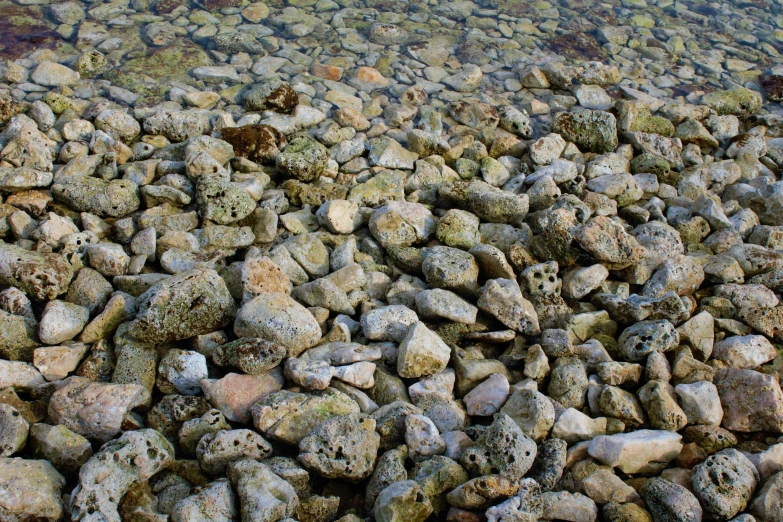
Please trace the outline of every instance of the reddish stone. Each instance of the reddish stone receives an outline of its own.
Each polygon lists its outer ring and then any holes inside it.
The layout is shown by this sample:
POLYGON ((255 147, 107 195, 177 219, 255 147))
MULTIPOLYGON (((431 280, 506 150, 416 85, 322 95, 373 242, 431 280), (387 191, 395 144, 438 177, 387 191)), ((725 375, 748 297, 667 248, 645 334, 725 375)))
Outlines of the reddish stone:
POLYGON ((313 63, 311 70, 311 74, 317 77, 334 81, 338 81, 341 79, 343 72, 342 68, 330 65, 324 64, 313 63))
POLYGON ((235 155, 239 157, 244 157, 255 162, 271 160, 285 148, 287 142, 285 136, 275 128, 265 124, 249 125, 239 127, 222 129, 221 138, 233 146, 235 155))

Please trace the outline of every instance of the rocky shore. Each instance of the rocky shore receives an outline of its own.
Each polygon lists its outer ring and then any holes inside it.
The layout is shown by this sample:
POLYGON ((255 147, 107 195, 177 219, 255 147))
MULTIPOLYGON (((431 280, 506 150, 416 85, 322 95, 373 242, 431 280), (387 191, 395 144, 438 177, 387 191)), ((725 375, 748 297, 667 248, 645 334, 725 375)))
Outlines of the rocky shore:
POLYGON ((714 3, 637 0, 563 1, 239 0, 128 0, 56 3, 1 0, 0 10, 0 255, 0 521, 311 522, 539 522, 780 522, 783 518, 783 110, 783 2, 759 0, 714 3))

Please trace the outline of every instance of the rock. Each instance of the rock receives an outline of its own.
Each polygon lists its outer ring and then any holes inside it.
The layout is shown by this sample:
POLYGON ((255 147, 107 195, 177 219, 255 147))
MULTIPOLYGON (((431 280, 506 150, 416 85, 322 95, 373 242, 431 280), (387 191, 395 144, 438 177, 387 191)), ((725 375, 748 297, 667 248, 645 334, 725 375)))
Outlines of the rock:
POLYGON ((450 505, 460 509, 481 509, 485 508, 494 501, 498 499, 507 497, 515 493, 518 489, 518 484, 508 477, 501 475, 488 475, 467 481, 453 490, 447 495, 446 499, 450 505))
POLYGON ((645 483, 640 492, 643 499, 654 520, 677 522, 698 522, 702 520, 703 512, 696 497, 684 487, 661 478, 652 478, 645 483))
POLYGON ((440 435, 437 428, 429 418, 423 415, 412 414, 405 417, 405 441, 409 451, 409 456, 415 461, 422 460, 443 453, 446 448, 445 441, 440 435))
POLYGON ((422 204, 392 201, 387 204, 375 210, 370 218, 369 225, 370 231, 383 247, 399 246, 404 247, 419 243, 428 239, 435 230, 435 221, 430 211, 422 204))
POLYGON ((119 500, 135 485, 145 482, 173 461, 175 452, 169 442, 157 431, 149 429, 126 432, 119 438, 104 445, 80 470, 79 483, 71 495, 71 516, 73 520, 92 519, 96 513, 106 521, 121 521, 118 509, 119 500))
POLYGON ((561 520, 575 522, 596 522, 598 514, 598 508, 593 500, 579 493, 573 493, 565 492, 546 492, 542 493, 542 501, 544 517, 553 520, 561 520))
POLYGON ((0 403, 0 457, 9 457, 14 454, 23 449, 27 441, 29 428, 29 424, 15 408, 8 404, 0 403))
POLYGON ((138 298, 138 312, 135 320, 130 323, 127 334, 141 341, 161 343, 184 339, 216 330, 228 325, 235 314, 235 305, 223 279, 214 270, 198 269, 180 273, 156 283, 138 298))
POLYGON ((80 435, 101 441, 107 441, 115 437, 121 430, 126 417, 132 409, 149 402, 149 393, 145 387, 135 384, 109 384, 92 382, 81 377, 71 377, 63 381, 51 397, 48 408, 49 420, 55 424, 60 424, 80 435))
POLYGON ((228 479, 219 479, 214 482, 194 489, 190 495, 180 501, 174 506, 171 517, 173 522, 229 522, 236 519, 238 510, 233 492, 228 479))
POLYGON ((656 321, 641 321, 625 329, 618 339, 618 345, 619 351, 624 360, 632 362, 644 362, 649 355, 654 352, 664 353, 676 347, 679 342, 679 335, 673 325, 668 320, 658 320, 656 321))
POLYGON ((477 308, 452 292, 442 289, 423 290, 417 294, 415 298, 416 309, 421 316, 427 318, 444 318, 458 323, 471 324, 475 322, 478 310, 477 308))
POLYGON ((392 484, 381 491, 375 501, 373 513, 378 522, 396 522, 406 520, 413 522, 424 522, 433 510, 429 500, 415 481, 411 480, 404 480, 392 484))
POLYGON ((418 318, 415 312, 403 305, 392 305, 378 308, 377 308, 361 316, 361 327, 364 334, 368 340, 377 341, 388 341, 401 342, 406 336, 411 325, 418 322, 418 318))
POLYGON ((65 474, 76 474, 79 470, 93 455, 93 451, 90 442, 85 438, 62 425, 54 426, 37 422, 30 427, 30 444, 34 454, 49 461, 61 472, 65 474))
POLYGON ((283 345, 257 338, 251 338, 245 337, 219 346, 213 355, 215 363, 222 366, 230 365, 240 369, 244 374, 256 375, 264 373, 280 364, 283 359, 287 354, 287 350, 283 345))
POLYGON ((58 300, 52 300, 47 303, 42 314, 39 326, 39 338, 43 343, 52 345, 59 344, 72 339, 80 333, 86 324, 89 318, 89 310, 78 305, 58 300))
POLYGON ((203 176, 198 179, 196 195, 197 208, 204 219, 208 219, 220 225, 228 225, 244 219, 255 209, 256 204, 247 191, 239 184, 230 182, 217 176, 203 176))
POLYGON ((783 472, 779 472, 768 479, 755 498, 750 505, 749 510, 758 521, 763 522, 773 522, 780 512, 783 507, 783 502, 781 494, 783 491, 783 472))
POLYGON ((246 158, 255 162, 267 162, 275 159, 286 146, 287 142, 285 135, 272 126, 264 124, 257 124, 238 127, 226 127, 221 130, 221 138, 230 144, 238 157, 246 158))
POLYGON ((61 489, 65 484, 65 480, 50 463, 45 460, 30 460, 19 458, 0 458, 0 490, 4 499, 0 508, 0 517, 7 520, 29 520, 33 519, 50 522, 55 522, 64 518, 65 512, 62 504, 61 489))
POLYGON ((555 422, 555 410, 549 398, 535 390, 519 389, 512 393, 500 411, 511 417, 521 429, 525 435, 536 441, 542 441, 547 437, 555 422))
POLYGON ((708 381, 698 381, 694 383, 684 384, 679 384, 675 388, 680 404, 688 419, 688 423, 692 425, 697 425, 702 424, 719 426, 724 414, 717 388, 714 384, 708 381))
POLYGON ((251 407, 257 402, 264 399, 268 395, 281 389, 284 383, 283 375, 279 368, 275 368, 266 373, 258 375, 245 375, 230 373, 219 379, 203 379, 200 384, 206 398, 212 405, 223 413, 228 420, 244 423, 248 423, 251 419, 251 407))
POLYGON ((460 460, 462 464, 471 476, 475 477, 495 473, 506 476, 514 480, 520 479, 532 467, 537 451, 535 442, 524 434, 517 424, 507 414, 499 413, 493 422, 475 442, 474 446, 465 450, 460 460))
POLYGON ((729 368, 718 370, 715 375, 715 381, 724 413, 722 425, 727 429, 745 432, 764 431, 783 432, 783 394, 777 379, 751 370, 729 368))
POLYGON ((733 115, 742 116, 756 113, 760 108, 762 101, 761 96, 756 92, 743 87, 727 90, 717 90, 703 95, 701 99, 701 103, 708 106, 713 109, 720 115, 733 115))
POLYGON ((586 494, 594 501, 600 505, 606 504, 610 502, 624 503, 637 501, 640 498, 637 492, 631 487, 623 482, 619 477, 608 470, 604 469, 600 469, 584 479, 583 484, 586 494))
POLYGON ((375 420, 363 417, 357 414, 349 414, 324 421, 309 435, 303 438, 299 444, 300 453, 298 459, 304 466, 327 478, 340 478, 356 481, 369 477, 372 472, 380 442, 380 437, 375 431, 375 420))
POLYGON ((64 257, 56 254, 48 254, 29 251, 3 242, 0 246, 0 284, 15 287, 37 300, 52 300, 67 290, 73 276, 73 270, 64 257))
POLYGON ((722 361, 732 368, 747 369, 752 369, 772 360, 777 356, 777 352, 770 342, 764 336, 756 335, 748 335, 746 336, 734 336, 728 337, 721 341, 715 343, 712 355, 715 359, 722 361))
POLYGON ((397 373, 404 378, 415 378, 438 373, 446 367, 450 358, 451 350, 441 339, 438 335, 431 331, 421 321, 410 326, 406 335, 400 343, 397 358, 397 373))
POLYGON ((709 457, 702 463, 694 467, 692 479, 693 490, 708 516, 717 519, 728 520, 741 512, 745 509, 753 494, 759 479, 758 473, 754 465, 741 453, 734 449, 725 449, 709 457))
POLYGON ((369 140, 369 161, 371 166, 376 166, 391 169, 402 169, 413 170, 414 166, 414 162, 418 159, 419 155, 404 148, 394 139, 385 136, 369 140))
POLYGON ((640 260, 645 253, 645 249, 638 243, 634 237, 627 234, 624 229, 610 219, 604 216, 599 216, 591 219, 574 234, 574 238, 580 246, 596 260, 603 264, 609 270, 617 270, 625 268, 640 260))
POLYGON ((567 141, 573 142, 582 150, 599 153, 613 152, 618 147, 617 128, 615 117, 609 112, 590 110, 582 110, 577 112, 567 113, 560 113, 555 116, 553 131, 559 134, 567 141))
POLYGON ((510 389, 508 379, 503 374, 493 374, 483 382, 471 390, 463 399, 465 403, 468 415, 487 416, 491 416, 498 412, 505 402, 508 397, 510 389))
POLYGON ((197 395, 200 391, 200 381, 208 377, 207 363, 206 358, 200 353, 188 350, 171 349, 164 355, 159 364, 158 369, 157 388, 164 393, 180 393, 184 395, 197 395))
POLYGON ((323 422, 331 418, 360 412, 358 405, 347 395, 332 388, 328 388, 322 392, 316 392, 308 394, 285 391, 273 392, 252 406, 253 424, 266 437, 293 445, 298 445, 300 441, 323 422))
POLYGON ((80 78, 79 73, 65 66, 49 61, 41 61, 33 71, 30 78, 37 84, 49 87, 55 87, 71 85, 77 82, 80 78))
POLYGON ((259 461, 268 458, 272 453, 272 447, 265 439, 253 431, 245 429, 223 430, 214 433, 207 433, 199 441, 196 452, 201 468, 207 473, 214 475, 222 475, 232 462, 248 459, 259 461))
POLYGON ((292 112, 298 103, 298 98, 296 92, 290 85, 274 80, 262 84, 254 86, 244 93, 243 98, 243 105, 247 110, 254 111, 273 110, 273 111, 287 114, 292 112))
POLYGON ((141 205, 138 186, 133 181, 115 179, 107 181, 92 177, 69 177, 57 180, 51 187, 52 194, 56 200, 80 212, 88 212, 101 217, 121 217, 136 211, 141 205))
POLYGON ((479 298, 477 304, 479 308, 495 317, 505 325, 521 333, 528 335, 538 335, 540 331, 537 314, 531 303, 524 297, 518 285, 514 280, 504 279, 494 279, 488 281, 479 293, 479 298))
POLYGON ((287 482, 272 472, 269 467, 262 463, 247 459, 230 464, 228 470, 228 477, 232 484, 239 500, 241 520, 245 522, 260 520, 276 522, 293 516, 299 503, 299 499, 293 487, 287 482))
POLYGON ((301 305, 285 294, 264 292, 243 305, 237 313, 234 325, 234 333, 239 337, 254 337, 285 346, 289 357, 295 357, 316 344, 322 336, 321 329, 313 315, 301 305))
POLYGON ((625 473, 652 472, 663 469, 667 464, 677 456, 682 448, 682 436, 671 432, 655 430, 639 430, 634 432, 611 435, 602 435, 593 439, 588 449, 589 455, 612 467, 617 467, 625 473))
POLYGON ((298 135, 291 138, 285 150, 277 155, 275 159, 276 166, 282 173, 296 178, 301 181, 312 181, 318 178, 323 172, 326 166, 329 155, 328 149, 309 136, 298 135))

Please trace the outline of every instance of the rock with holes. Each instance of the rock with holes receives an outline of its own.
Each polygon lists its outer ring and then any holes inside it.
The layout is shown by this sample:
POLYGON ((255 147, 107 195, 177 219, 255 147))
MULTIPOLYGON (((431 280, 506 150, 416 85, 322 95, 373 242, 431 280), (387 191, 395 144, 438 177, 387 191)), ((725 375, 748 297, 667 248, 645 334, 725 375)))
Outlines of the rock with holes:
POLYGON ((404 480, 390 485, 379 493, 374 504, 373 513, 377 522, 424 522, 433 511, 431 504, 427 496, 416 482, 412 480, 404 480))
POLYGON ((118 503, 128 491, 135 486, 145 482, 172 462, 174 458, 174 450, 170 443, 157 431, 150 429, 126 432, 119 438, 105 444, 81 469, 79 475, 79 483, 71 495, 71 517, 73 521, 88 520, 103 520, 107 522, 121 522, 118 510, 118 503))
POLYGON ((211 434, 205 434, 200 440, 196 449, 196 455, 203 471, 213 475, 222 475, 231 462, 247 459, 262 460, 272 455, 272 446, 262 437, 253 431, 245 429, 236 430, 224 430, 211 434))
POLYGON ((535 442, 525 434, 512 418, 503 413, 499 413, 493 422, 476 441, 474 445, 463 452, 460 462, 473 477, 492 474, 499 474, 514 479, 522 478, 532 466, 536 456, 537 450, 535 442))
MULTIPOLYGON (((0 243, 0 285, 17 288, 35 300, 51 300, 66 292, 74 274, 73 268, 63 256, 56 254, 31 251, 6 243, 0 243)), ((0 348, 1 353, 8 348, 0 348)))
POLYGON ((679 335, 675 328, 667 319, 652 321, 641 321, 625 329, 618 339, 618 346, 621 357, 626 361, 639 363, 645 361, 648 355, 654 352, 664 353, 676 347, 679 342, 679 335))
POLYGON ((50 187, 55 200, 79 212, 88 212, 101 217, 118 217, 125 216, 137 210, 140 206, 139 188, 134 182, 123 179, 116 179, 107 181, 93 177, 67 177, 57 181, 50 187))
POLYGON ((209 269, 197 269, 183 272, 161 280, 153 285, 138 298, 138 312, 135 319, 128 325, 128 335, 141 341, 159 343, 180 340, 211 332, 228 325, 235 315, 235 304, 225 282, 216 271, 209 269))
POLYGON ((298 459, 305 467, 326 478, 334 479, 338 478, 356 481, 367 478, 372 473, 378 449, 380 445, 380 435, 375 431, 376 421, 353 412, 352 414, 332 418, 323 422, 309 435, 303 438, 299 444, 300 453, 298 459))
POLYGON ((218 176, 211 175, 199 178, 196 193, 196 204, 202 218, 207 219, 221 225, 228 225, 241 220, 250 214, 255 208, 255 202, 247 191, 240 185, 226 180, 218 176))
POLYGON ((751 498, 759 481, 759 474, 753 463, 737 450, 732 448, 722 450, 715 454, 710 456, 702 463, 694 467, 692 478, 693 490, 708 516, 716 520, 728 520, 744 510, 751 498))

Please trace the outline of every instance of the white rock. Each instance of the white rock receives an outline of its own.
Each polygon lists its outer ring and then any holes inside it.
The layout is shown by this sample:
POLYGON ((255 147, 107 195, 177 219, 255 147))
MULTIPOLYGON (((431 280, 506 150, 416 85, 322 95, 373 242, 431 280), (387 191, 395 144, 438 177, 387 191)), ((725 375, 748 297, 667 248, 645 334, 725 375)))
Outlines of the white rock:
POLYGON ((697 381, 697 382, 686 384, 680 384, 675 387, 675 391, 678 397, 680 405, 687 417, 689 425, 720 425, 723 417, 723 410, 717 388, 712 382, 706 381, 697 381))
POLYGON ((770 361, 776 357, 777 353, 774 347, 764 336, 758 335, 747 335, 743 336, 732 336, 716 343, 713 348, 712 357, 726 363, 729 367, 743 369, 753 369, 760 365, 770 361))
POLYGON ((577 442, 591 440, 597 436, 606 434, 607 420, 604 416, 594 419, 574 408, 568 408, 558 417, 552 429, 552 437, 562 439, 571 444, 577 442))
POLYGON ((783 442, 769 447, 764 452, 753 454, 746 454, 746 456, 754 465, 758 471, 762 481, 779 472, 783 471, 783 442))
POLYGON ((81 306, 71 303, 59 300, 54 300, 47 303, 44 309, 39 326, 39 339, 45 344, 56 345, 72 339, 81 332, 89 319, 89 310, 81 306))
POLYGON ((9 387, 19 391, 28 391, 37 386, 45 383, 44 378, 34 366, 25 362, 0 360, 0 389, 9 388, 9 387))
POLYGON ((589 455, 607 465, 618 468, 627 474, 642 473, 655 473, 662 469, 679 454, 683 446, 681 442, 682 436, 676 433, 660 430, 645 430, 634 432, 599 436, 593 439, 588 449, 589 455))

